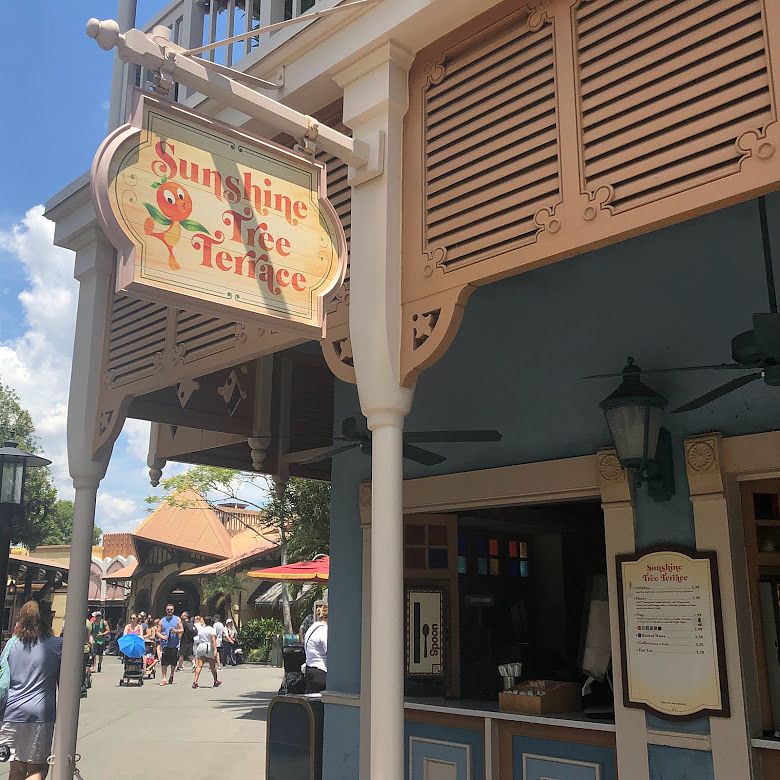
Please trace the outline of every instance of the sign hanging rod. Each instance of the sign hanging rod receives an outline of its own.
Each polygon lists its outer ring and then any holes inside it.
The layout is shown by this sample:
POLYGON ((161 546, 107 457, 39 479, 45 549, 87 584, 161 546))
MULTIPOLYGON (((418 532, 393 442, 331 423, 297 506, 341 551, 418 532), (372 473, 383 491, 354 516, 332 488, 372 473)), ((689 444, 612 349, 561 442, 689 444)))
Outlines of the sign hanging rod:
POLYGON ((329 15, 348 10, 356 7, 379 2, 379 0, 355 0, 347 4, 309 13, 287 20, 260 27, 254 28, 247 32, 205 45, 191 49, 182 51, 181 54, 190 56, 210 51, 217 48, 254 37, 261 33, 270 32, 300 23, 306 22, 312 19, 329 15))

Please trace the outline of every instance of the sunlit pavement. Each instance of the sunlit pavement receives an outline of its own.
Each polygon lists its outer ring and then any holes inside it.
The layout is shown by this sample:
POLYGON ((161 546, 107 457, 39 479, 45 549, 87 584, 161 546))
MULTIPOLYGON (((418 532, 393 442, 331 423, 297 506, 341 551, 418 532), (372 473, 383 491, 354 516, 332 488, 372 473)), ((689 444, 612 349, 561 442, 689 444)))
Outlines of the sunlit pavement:
MULTIPOLYGON (((192 672, 177 672, 173 686, 159 687, 160 677, 146 681, 142 687, 119 687, 122 665, 116 657, 105 657, 102 673, 93 675, 93 684, 87 699, 82 699, 78 747, 81 759, 78 765, 84 780, 151 780, 177 778, 189 780, 212 780, 219 777, 246 778, 264 778, 267 704, 281 683, 281 669, 250 665, 226 668, 219 674, 224 683, 217 689, 212 688, 211 674, 203 670, 200 689, 192 689, 192 672)), ((0 777, 8 777, 9 764, 0 764, 0 777)))

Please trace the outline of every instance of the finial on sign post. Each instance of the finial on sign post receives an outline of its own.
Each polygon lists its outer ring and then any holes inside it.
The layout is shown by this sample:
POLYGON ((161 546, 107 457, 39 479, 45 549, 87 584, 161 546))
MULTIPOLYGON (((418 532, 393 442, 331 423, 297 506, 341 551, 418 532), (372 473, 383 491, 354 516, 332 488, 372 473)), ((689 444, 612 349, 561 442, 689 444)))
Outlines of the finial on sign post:
POLYGON ((86 33, 88 37, 95 39, 99 46, 104 50, 109 51, 123 41, 124 37, 120 32, 119 24, 114 20, 109 20, 101 21, 95 18, 90 18, 87 23, 86 28, 86 33))

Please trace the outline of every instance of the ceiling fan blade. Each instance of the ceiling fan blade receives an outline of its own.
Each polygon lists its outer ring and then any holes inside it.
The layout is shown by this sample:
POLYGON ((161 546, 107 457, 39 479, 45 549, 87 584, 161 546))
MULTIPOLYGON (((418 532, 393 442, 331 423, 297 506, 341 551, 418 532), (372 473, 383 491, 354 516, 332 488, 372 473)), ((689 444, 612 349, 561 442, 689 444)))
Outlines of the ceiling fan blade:
POLYGON ((762 378, 763 374, 760 372, 743 376, 726 383, 693 400, 686 404, 673 410, 672 413, 678 413, 690 411, 701 407, 756 380, 762 378))
POLYGON ((333 448, 332 444, 327 446, 319 447, 291 452, 282 454, 281 457, 286 463, 301 463, 306 462, 314 458, 319 458, 322 454, 327 455, 333 448))
POLYGON ((334 456, 352 450, 360 445, 356 442, 336 447, 324 448, 317 451, 311 450, 305 452, 309 456, 299 460, 289 460, 289 462, 296 462, 302 465, 313 463, 328 459, 334 456))
MULTIPOLYGON (((692 366, 674 367, 645 370, 641 370, 641 375, 648 374, 695 371, 706 370, 746 370, 748 368, 736 363, 722 363, 720 364, 713 364, 692 366)), ((618 378, 623 376, 623 372, 617 372, 585 376, 583 379, 618 378)))
POLYGON ((416 447, 410 444, 403 444, 403 457, 426 466, 431 466, 439 464, 445 461, 445 457, 421 448, 416 447))
POLYGON ((417 431, 404 433, 404 441, 412 443, 425 442, 489 442, 500 441, 502 437, 501 433, 495 430, 489 430, 475 429, 470 430, 428 431, 417 431))
POLYGON ((776 314, 778 310, 777 303, 777 298, 771 250, 771 243, 766 208, 765 196, 761 196, 758 200, 759 204, 759 212, 761 227, 763 249, 766 279, 770 312, 776 314))

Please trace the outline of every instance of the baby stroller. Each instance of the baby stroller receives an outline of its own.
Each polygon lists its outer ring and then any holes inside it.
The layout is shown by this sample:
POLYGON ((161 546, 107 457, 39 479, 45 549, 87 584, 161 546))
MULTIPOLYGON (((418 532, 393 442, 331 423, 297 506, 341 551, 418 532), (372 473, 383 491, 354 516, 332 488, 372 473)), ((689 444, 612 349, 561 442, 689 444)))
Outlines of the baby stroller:
POLYGON ((304 676, 300 669, 305 662, 305 654, 302 643, 294 643, 282 648, 283 665, 285 673, 282 684, 279 690, 279 695, 292 695, 305 693, 306 685, 304 676))
POLYGON ((143 686, 145 661, 144 657, 136 658, 132 658, 125 656, 123 658, 123 676, 119 682, 120 686, 136 684, 143 686))
POLYGON ((143 679, 145 666, 144 647, 143 639, 135 635, 122 636, 118 641, 118 645, 123 659, 123 675, 119 682, 120 686, 127 684, 143 685, 143 679))

